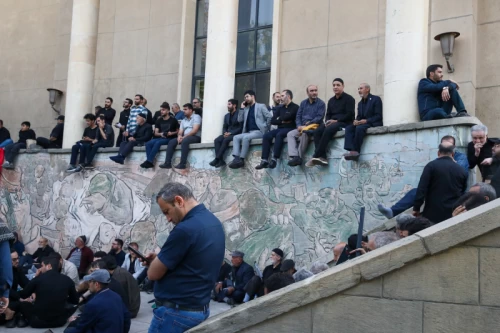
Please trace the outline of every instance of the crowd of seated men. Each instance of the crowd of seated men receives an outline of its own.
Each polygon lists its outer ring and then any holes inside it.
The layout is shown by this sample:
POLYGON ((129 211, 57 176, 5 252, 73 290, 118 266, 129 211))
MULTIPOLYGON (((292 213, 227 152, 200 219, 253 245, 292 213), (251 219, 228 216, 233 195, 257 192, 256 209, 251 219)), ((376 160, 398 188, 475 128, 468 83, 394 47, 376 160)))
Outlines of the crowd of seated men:
MULTIPOLYGON (((124 242, 120 239, 115 239, 109 252, 99 251, 95 253, 86 246, 87 238, 83 235, 76 238, 74 247, 65 259, 50 246, 46 238, 41 237, 38 242, 39 247, 32 255, 26 252, 24 244, 19 239, 17 233, 14 233, 15 239, 11 247, 11 256, 13 279, 9 294, 9 302, 5 313, 0 315, 0 324, 9 328, 30 326, 34 328, 53 328, 68 325, 65 331, 70 333, 83 332, 128 332, 131 318, 135 318, 139 311, 141 302, 138 276, 142 274, 145 268, 134 252, 124 253, 123 248, 124 242)), ((129 246, 139 250, 138 244, 132 241, 129 246)))
MULTIPOLYGON (((226 167, 225 152, 233 141, 232 158, 229 168, 236 169, 244 167, 252 139, 262 139, 262 159, 255 169, 276 168, 281 156, 285 138, 288 143, 288 165, 294 167, 304 164, 308 167, 328 165, 328 146, 338 131, 345 131, 344 148, 347 152, 342 156, 347 160, 358 161, 366 131, 372 127, 383 126, 383 107, 381 97, 372 94, 369 83, 361 83, 358 88, 359 100, 356 113, 355 98, 344 91, 344 80, 336 77, 332 82, 333 95, 326 103, 318 97, 318 86, 310 84, 306 89, 307 98, 297 104, 293 102, 294 94, 288 89, 273 94, 273 105, 268 106, 256 102, 256 94, 251 89, 245 92, 240 107, 237 99, 229 99, 221 133, 214 141, 215 157, 209 164, 215 168, 226 167), (312 140, 315 152, 309 161, 304 161, 306 149, 312 140)), ((167 146, 166 158, 159 168, 186 169, 190 144, 201 143, 201 133, 203 109, 200 98, 194 98, 191 103, 184 104, 181 111, 179 104, 162 103, 159 110, 153 114, 147 107, 147 99, 138 93, 133 99, 126 98, 123 103, 123 109, 118 116, 118 121, 114 124, 117 114, 111 97, 105 98, 104 107, 96 106, 94 112, 83 116, 87 126, 80 140, 73 145, 68 172, 78 172, 93 168, 93 160, 100 148, 116 146, 120 148, 118 155, 109 157, 113 161, 122 165, 135 146, 146 146, 146 157, 141 168, 153 168, 160 146, 167 146), (175 149, 179 144, 181 148, 180 162, 174 166, 172 162, 175 149), (113 126, 119 129, 115 143, 113 126)), ((434 63, 426 68, 426 77, 421 80, 416 88, 419 114, 422 121, 469 116, 459 93, 460 85, 452 80, 444 80, 442 66, 434 63)), ((49 138, 37 138, 28 121, 22 123, 18 142, 13 142, 8 131, 0 119, 0 147, 5 149, 4 169, 13 169, 15 157, 20 149, 27 148, 27 140, 35 140, 42 148, 61 148, 64 129, 64 116, 60 116, 49 138)))

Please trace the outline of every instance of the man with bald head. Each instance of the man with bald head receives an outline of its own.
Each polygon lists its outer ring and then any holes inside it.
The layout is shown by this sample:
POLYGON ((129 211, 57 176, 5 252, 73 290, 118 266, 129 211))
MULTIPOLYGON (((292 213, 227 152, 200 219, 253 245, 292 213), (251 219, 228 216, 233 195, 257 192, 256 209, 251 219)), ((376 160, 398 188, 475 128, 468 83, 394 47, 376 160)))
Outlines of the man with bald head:
POLYGON ((295 129, 287 133, 288 149, 288 154, 290 159, 288 163, 289 166, 297 166, 302 164, 304 155, 309 143, 310 139, 307 131, 312 129, 311 126, 318 127, 322 122, 325 114, 326 106, 324 102, 318 97, 318 87, 315 85, 309 85, 306 89, 308 98, 301 102, 295 118, 296 129, 295 129))
POLYGON ((445 141, 440 144, 437 159, 430 162, 426 165, 420 179, 413 208, 413 215, 418 216, 422 215, 434 223, 439 223, 452 217, 454 205, 466 190, 467 186, 467 172, 453 160, 455 146, 449 142, 445 141), (425 201, 425 206, 421 214, 420 209, 425 201))

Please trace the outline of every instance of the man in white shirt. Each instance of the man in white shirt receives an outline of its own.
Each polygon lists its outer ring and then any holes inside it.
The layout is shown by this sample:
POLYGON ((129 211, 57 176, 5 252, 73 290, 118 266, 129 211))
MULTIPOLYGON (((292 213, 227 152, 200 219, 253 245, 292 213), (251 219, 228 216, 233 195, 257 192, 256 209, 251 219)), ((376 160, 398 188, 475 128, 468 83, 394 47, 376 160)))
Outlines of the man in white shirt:
MULTIPOLYGON (((121 267, 125 269, 130 273, 131 273, 136 280, 137 280, 138 276, 142 273, 145 268, 142 264, 138 259, 134 252, 131 251, 125 255, 125 259, 121 267)), ((137 243, 133 242, 132 242, 128 245, 136 250, 139 250, 139 247, 137 243)))

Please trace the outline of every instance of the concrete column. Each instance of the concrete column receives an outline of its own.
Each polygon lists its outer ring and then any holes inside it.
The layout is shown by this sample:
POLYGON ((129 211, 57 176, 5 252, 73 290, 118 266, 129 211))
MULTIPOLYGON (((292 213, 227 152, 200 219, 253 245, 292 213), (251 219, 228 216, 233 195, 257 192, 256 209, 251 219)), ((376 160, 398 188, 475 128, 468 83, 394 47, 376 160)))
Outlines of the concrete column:
POLYGON ((384 102, 383 121, 386 126, 420 121, 418 112, 417 97, 417 89, 419 80, 425 76, 425 70, 427 66, 428 29, 429 17, 429 0, 387 0, 386 11, 385 51, 384 102))
POLYGON ((227 111, 227 100, 234 97, 237 37, 238 7, 239 1, 215 0, 210 0, 208 20, 207 53, 205 77, 205 84, 203 114, 202 135, 202 143, 214 142, 212 141, 221 134, 224 116, 227 111))
POLYGON ((67 84, 65 114, 65 124, 63 148, 70 148, 76 141, 80 140, 85 124, 83 117, 86 113, 93 112, 92 101, 93 95, 96 58, 98 23, 100 0, 74 0, 73 5, 72 22, 67 84))
POLYGON ((281 40, 282 2, 284 0, 274 0, 273 19, 272 48, 271 63, 270 91, 270 95, 269 105, 273 105, 272 97, 273 93, 281 90, 279 78, 280 60, 280 44, 281 40))
POLYGON ((191 100, 191 91, 193 75, 193 60, 195 43, 194 39, 195 31, 197 3, 195 0, 183 0, 181 31, 180 54, 179 69, 177 95, 177 101, 181 106, 191 100))

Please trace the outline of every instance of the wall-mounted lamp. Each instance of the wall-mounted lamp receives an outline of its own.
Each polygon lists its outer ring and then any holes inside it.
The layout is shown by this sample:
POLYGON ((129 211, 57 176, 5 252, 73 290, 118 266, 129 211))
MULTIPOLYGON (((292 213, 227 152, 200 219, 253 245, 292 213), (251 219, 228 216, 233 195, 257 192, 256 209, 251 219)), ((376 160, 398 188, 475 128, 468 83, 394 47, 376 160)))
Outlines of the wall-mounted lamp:
POLYGON ((454 66, 451 62, 451 59, 453 55, 453 51, 455 39, 459 37, 461 33, 457 32, 447 32, 439 34, 433 38, 436 40, 440 42, 443 56, 445 57, 447 65, 448 73, 453 73, 454 71, 454 66))
POLYGON ((63 93, 63 92, 57 89, 53 88, 48 88, 47 90, 49 93, 49 101, 51 105, 53 110, 60 115, 61 111, 61 110, 56 109, 54 106, 58 100, 62 97, 63 93))

